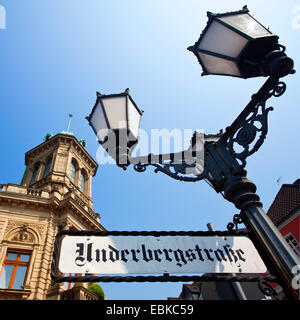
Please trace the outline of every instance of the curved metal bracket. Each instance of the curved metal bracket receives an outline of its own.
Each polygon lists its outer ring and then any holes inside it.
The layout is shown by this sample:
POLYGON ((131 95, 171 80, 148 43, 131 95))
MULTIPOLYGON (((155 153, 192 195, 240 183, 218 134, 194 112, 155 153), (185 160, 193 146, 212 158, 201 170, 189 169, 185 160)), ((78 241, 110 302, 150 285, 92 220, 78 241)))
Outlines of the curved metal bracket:
POLYGON ((204 159, 197 157, 191 157, 192 151, 197 139, 197 132, 191 140, 191 147, 187 150, 190 154, 187 162, 183 156, 179 162, 178 159, 179 154, 161 155, 154 156, 154 161, 148 161, 154 155, 149 155, 145 157, 140 157, 134 158, 135 162, 129 161, 134 164, 134 169, 138 172, 144 172, 149 165, 155 167, 155 172, 161 172, 172 178, 180 181, 195 182, 205 179, 211 182, 217 191, 223 189, 218 187, 218 183, 222 184, 231 173, 235 172, 239 172, 245 168, 246 164, 246 158, 253 154, 260 148, 264 141, 268 132, 268 113, 274 109, 271 107, 266 107, 267 100, 273 97, 280 97, 286 90, 286 85, 276 77, 269 77, 268 79, 258 92, 252 96, 251 100, 232 124, 226 130, 219 139, 213 142, 208 142, 204 144, 204 159), (177 157, 176 163, 174 157, 177 157))
POLYGON ((195 182, 207 178, 206 171, 205 169, 201 174, 199 171, 199 164, 196 163, 192 164, 188 164, 184 162, 181 164, 175 163, 171 160, 170 163, 155 163, 145 164, 139 163, 134 166, 134 170, 138 172, 144 172, 150 165, 156 168, 154 171, 156 173, 161 172, 176 180, 188 182, 195 182))
POLYGON ((195 132, 191 140, 189 148, 182 152, 156 155, 150 154, 148 156, 134 157, 129 157, 129 162, 134 165, 134 169, 138 172, 144 172, 149 165, 153 166, 155 168, 154 173, 161 172, 176 180, 190 182, 195 182, 207 178, 207 170, 204 164, 205 136, 203 133, 195 132))
POLYGON ((230 127, 227 128, 224 134, 219 141, 227 147, 235 159, 240 161, 242 169, 246 166, 246 158, 259 150, 265 139, 268 132, 268 115, 270 111, 273 111, 273 107, 266 108, 267 100, 273 97, 280 97, 286 90, 286 84, 283 82, 279 82, 279 79, 274 77, 270 77, 257 94, 253 95, 250 102, 230 127))

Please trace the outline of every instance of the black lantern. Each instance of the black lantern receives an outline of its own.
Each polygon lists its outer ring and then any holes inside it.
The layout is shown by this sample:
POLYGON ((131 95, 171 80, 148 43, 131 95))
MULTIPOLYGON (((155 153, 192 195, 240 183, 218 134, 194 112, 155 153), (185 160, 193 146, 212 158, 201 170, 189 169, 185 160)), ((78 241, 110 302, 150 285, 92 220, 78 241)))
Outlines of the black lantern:
POLYGON ((97 99, 90 115, 86 118, 97 136, 98 141, 109 154, 111 156, 115 159, 118 165, 126 167, 128 164, 128 157, 138 142, 139 129, 142 112, 137 106, 129 94, 129 89, 126 89, 125 92, 118 94, 104 95, 97 92, 97 99))
POLYGON ((219 14, 207 13, 209 19, 206 27, 200 37, 194 46, 187 48, 192 51, 196 56, 203 69, 203 75, 216 74, 244 78, 273 75, 278 77, 282 77, 294 72, 293 67, 293 60, 286 56, 284 47, 278 44, 278 36, 274 34, 250 15, 246 5, 242 10, 234 12, 219 14))

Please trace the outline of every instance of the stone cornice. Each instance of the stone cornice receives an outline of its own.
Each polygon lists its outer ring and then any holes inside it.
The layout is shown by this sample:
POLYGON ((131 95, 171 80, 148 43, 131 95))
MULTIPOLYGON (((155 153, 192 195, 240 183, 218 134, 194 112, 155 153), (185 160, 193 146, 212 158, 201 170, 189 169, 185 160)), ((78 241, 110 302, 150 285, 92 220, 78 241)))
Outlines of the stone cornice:
POLYGON ((93 230, 96 226, 96 228, 100 230, 106 230, 98 221, 98 217, 96 213, 89 209, 88 211, 84 210, 81 205, 80 200, 79 198, 75 196, 75 198, 67 198, 61 201, 60 204, 59 209, 62 210, 66 208, 67 208, 71 209, 72 213, 87 224, 94 228, 92 228, 93 230))
POLYGON ((31 292, 31 290, 26 290, 8 289, 0 289, 0 299, 3 300, 26 300, 30 294, 31 292))
POLYGON ((58 147, 59 143, 59 141, 55 139, 53 140, 51 139, 47 141, 26 152, 25 155, 25 165, 28 165, 29 161, 29 157, 34 157, 37 155, 49 150, 51 148, 53 148, 58 147))
MULTIPOLYGON (((31 209, 41 208, 43 210, 50 210, 59 214, 67 208, 70 208, 75 215, 85 224, 101 230, 105 230, 105 228, 101 225, 99 220, 99 216, 82 201, 74 192, 70 192, 66 194, 63 200, 61 200, 54 196, 44 191, 34 190, 35 194, 31 194, 31 189, 24 188, 17 185, 11 185, 16 188, 19 187, 20 191, 26 191, 24 192, 15 192, 3 190, 0 193, 0 203, 5 204, 5 203, 10 206, 16 206, 14 207, 22 206, 22 208, 27 207, 31 209)), ((8 184, 3 186, 7 188, 8 184)))

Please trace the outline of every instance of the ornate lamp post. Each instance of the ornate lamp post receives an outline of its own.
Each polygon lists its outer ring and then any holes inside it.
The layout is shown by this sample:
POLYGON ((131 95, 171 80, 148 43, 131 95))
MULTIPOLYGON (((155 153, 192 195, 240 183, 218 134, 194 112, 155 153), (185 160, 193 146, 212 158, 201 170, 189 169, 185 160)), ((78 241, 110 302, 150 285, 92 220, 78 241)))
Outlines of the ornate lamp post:
POLYGON ((130 164, 134 164, 134 169, 139 172, 144 172, 149 165, 156 167, 155 172, 162 172, 175 179, 193 182, 206 179, 218 193, 222 193, 227 200, 233 203, 241 212, 237 219, 246 225, 258 250, 263 257, 270 271, 278 276, 279 282, 290 298, 298 299, 299 295, 292 285, 293 274, 292 270, 299 262, 296 256, 272 222, 264 212, 254 183, 248 180, 245 169, 247 157, 258 151, 266 136, 268 129, 268 114, 273 108, 266 108, 266 103, 269 98, 281 96, 285 91, 286 85, 278 79, 294 72, 292 59, 286 56, 284 47, 278 44, 278 37, 272 33, 250 15, 248 10, 245 6, 243 10, 222 14, 216 14, 208 13, 209 20, 205 29, 194 46, 189 48, 196 56, 203 69, 203 75, 211 74, 224 75, 245 78, 261 76, 269 77, 259 91, 253 96, 248 104, 236 119, 217 140, 204 141, 204 166, 203 159, 197 151, 203 136, 196 132, 191 140, 191 146, 181 154, 175 154, 139 157, 132 158, 131 153, 137 142, 137 135, 141 113, 130 97, 130 101, 134 104, 134 116, 128 120, 128 105, 119 99, 127 94, 104 96, 98 95, 96 104, 91 114, 87 119, 97 135, 101 144, 108 139, 109 131, 117 132, 117 145, 112 150, 117 151, 115 157, 117 164, 126 169, 130 164), (120 125, 113 126, 109 116, 119 119, 120 125), (118 99, 106 105, 102 100, 109 97, 118 99), (127 113, 127 126, 121 125, 127 113), (120 132, 125 133, 125 138, 120 139, 120 132), (242 151, 236 151, 238 145, 242 151))

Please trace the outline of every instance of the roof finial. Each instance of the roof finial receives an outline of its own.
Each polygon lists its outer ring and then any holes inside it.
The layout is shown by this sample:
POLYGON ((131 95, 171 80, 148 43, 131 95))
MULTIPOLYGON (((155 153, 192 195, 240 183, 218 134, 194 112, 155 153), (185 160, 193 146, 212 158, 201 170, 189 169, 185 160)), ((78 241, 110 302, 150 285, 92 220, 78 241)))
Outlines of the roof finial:
POLYGON ((43 142, 45 142, 51 139, 53 136, 51 133, 47 133, 43 140, 43 142))
POLYGON ((71 122, 71 118, 74 116, 71 114, 69 114, 69 120, 67 130, 68 133, 69 131, 71 122))

